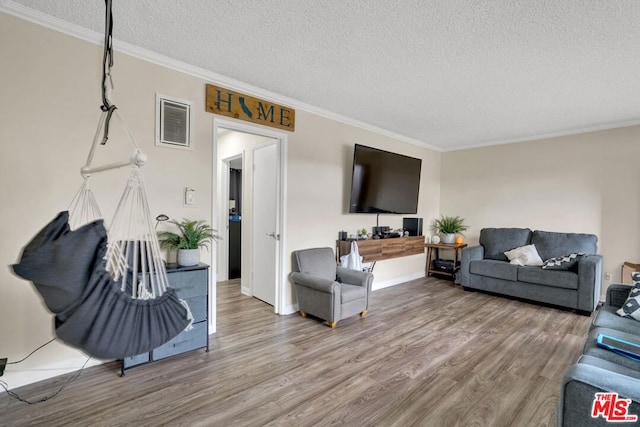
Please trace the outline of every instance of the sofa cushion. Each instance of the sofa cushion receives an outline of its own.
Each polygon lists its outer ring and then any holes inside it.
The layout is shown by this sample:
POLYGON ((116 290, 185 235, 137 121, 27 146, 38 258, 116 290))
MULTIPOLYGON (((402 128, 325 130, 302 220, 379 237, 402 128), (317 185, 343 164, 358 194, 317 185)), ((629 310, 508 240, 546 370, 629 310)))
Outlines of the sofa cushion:
POLYGON ((523 266, 539 266, 543 265, 543 262, 536 250, 535 245, 524 245, 526 246, 519 247, 506 252, 505 253, 510 263, 513 264, 523 266))
POLYGON ((504 261, 489 260, 485 259, 485 260, 470 261, 469 269, 470 273, 495 278, 507 280, 516 281, 517 279, 518 266, 504 261))
POLYGON ((626 300, 622 305, 620 309, 616 313, 621 316, 627 318, 631 318, 636 320, 640 320, 640 272, 634 272, 632 275, 632 279, 635 285, 632 287, 626 300))
POLYGON ((596 357, 625 367, 633 370, 640 371, 640 362, 619 354, 607 349, 599 347, 597 344, 597 338, 598 334, 603 334, 634 343, 640 343, 640 337, 620 331, 604 328, 594 328, 589 333, 583 349, 583 354, 586 355, 596 357))
POLYGON ((617 330, 638 336, 640 337, 640 322, 633 319, 620 317, 616 312, 618 307, 607 305, 603 305, 598 311, 592 322, 591 328, 597 327, 617 330))
POLYGON ((640 371, 634 370, 600 358, 588 355, 581 355, 579 358, 577 363, 586 364, 604 369, 609 371, 614 372, 631 377, 635 378, 640 379, 640 371))
POLYGON ((480 233, 479 243, 484 247, 484 258, 493 260, 508 261, 504 252, 530 244, 531 230, 527 228, 483 228, 480 233))
POLYGON ((563 256, 551 258, 544 261, 542 268, 546 270, 576 271, 577 271, 579 262, 585 255, 581 253, 574 253, 563 256))
POLYGON ((574 253, 583 253, 589 255, 597 253, 597 237, 592 234, 569 233, 551 232, 535 230, 532 234, 531 239, 531 243, 536 245, 538 252, 543 260, 563 256, 574 253))
POLYGON ((344 283, 340 285, 341 287, 341 303, 345 303, 359 299, 366 298, 367 294, 367 288, 362 286, 344 284, 344 283))
MULTIPOLYGON (((548 286, 553 287, 576 290, 578 287, 578 276, 575 272, 565 271, 544 270, 540 267, 521 267, 518 271, 518 281, 548 286)), ((523 282, 522 286, 527 286, 523 282)))

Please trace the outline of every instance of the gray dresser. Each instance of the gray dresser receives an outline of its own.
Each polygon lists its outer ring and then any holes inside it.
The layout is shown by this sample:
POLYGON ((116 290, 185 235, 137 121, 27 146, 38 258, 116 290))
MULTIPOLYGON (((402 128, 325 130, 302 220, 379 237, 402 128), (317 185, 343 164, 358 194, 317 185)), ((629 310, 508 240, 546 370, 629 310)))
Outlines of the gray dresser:
POLYGON ((194 318, 193 327, 190 331, 184 331, 168 342, 150 352, 123 359, 121 363, 121 376, 129 368, 156 361, 194 350, 203 349, 209 350, 208 343, 208 265, 201 263, 195 266, 187 267, 181 267, 174 264, 167 264, 166 268, 169 284, 176 292, 177 296, 187 302, 194 318))

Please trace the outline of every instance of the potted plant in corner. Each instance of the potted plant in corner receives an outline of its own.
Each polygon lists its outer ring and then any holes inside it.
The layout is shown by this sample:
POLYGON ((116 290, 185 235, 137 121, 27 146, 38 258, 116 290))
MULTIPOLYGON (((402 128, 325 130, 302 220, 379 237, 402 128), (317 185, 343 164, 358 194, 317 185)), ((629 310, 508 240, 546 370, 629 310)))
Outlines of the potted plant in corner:
POLYGON ((455 238, 456 234, 462 234, 462 232, 467 230, 468 226, 464 224, 465 219, 458 216, 442 216, 441 218, 434 221, 434 227, 436 231, 442 234, 442 243, 452 244, 455 242, 455 238))
POLYGON ((197 265, 200 260, 200 248, 204 247, 208 249, 208 244, 220 238, 212 228, 203 220, 199 221, 184 219, 180 222, 174 220, 168 221, 177 226, 179 231, 177 233, 170 231, 162 231, 158 233, 159 242, 162 248, 177 250, 177 264, 181 266, 190 266, 197 265))

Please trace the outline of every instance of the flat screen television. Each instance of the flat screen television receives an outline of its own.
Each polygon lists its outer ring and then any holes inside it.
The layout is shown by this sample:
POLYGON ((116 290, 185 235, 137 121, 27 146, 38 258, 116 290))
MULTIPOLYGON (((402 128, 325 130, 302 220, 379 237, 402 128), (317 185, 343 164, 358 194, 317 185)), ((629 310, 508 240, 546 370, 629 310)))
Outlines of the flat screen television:
POLYGON ((349 209, 350 213, 417 214, 417 209, 422 159, 405 156, 374 148, 356 144, 354 151, 351 192, 349 209))

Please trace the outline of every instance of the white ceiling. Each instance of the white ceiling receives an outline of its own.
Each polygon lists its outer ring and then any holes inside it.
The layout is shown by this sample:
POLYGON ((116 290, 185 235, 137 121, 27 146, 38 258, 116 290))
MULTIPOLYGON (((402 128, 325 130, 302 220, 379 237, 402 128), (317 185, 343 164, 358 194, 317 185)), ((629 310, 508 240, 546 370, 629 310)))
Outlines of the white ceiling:
MULTIPOLYGON (((640 123, 640 0, 268 0, 114 0, 114 45, 122 41, 280 95, 300 103, 340 115, 443 150, 541 138, 640 123)), ((20 4, 102 34, 104 30, 104 0, 2 0, 4 6, 20 4)))

